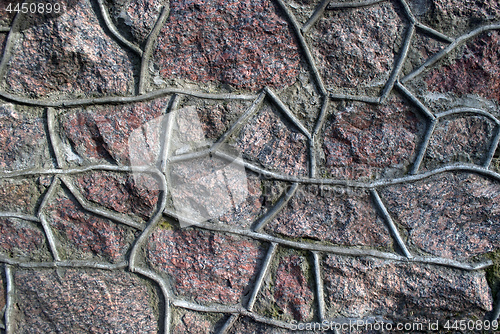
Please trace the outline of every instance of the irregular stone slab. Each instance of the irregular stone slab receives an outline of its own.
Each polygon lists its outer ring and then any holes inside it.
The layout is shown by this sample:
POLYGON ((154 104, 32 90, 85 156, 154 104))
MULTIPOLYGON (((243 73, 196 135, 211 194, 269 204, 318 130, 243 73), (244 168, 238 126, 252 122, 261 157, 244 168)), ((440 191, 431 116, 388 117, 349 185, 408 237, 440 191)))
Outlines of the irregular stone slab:
POLYGON ((265 280, 269 282, 261 291, 256 303, 255 309, 258 310, 260 314, 269 315, 274 318, 278 318, 283 321, 289 322, 294 319, 297 321, 303 321, 310 320, 313 316, 313 303, 315 302, 313 291, 313 283, 310 279, 311 275, 309 275, 310 266, 306 258, 302 256, 286 254, 288 255, 281 257, 275 268, 271 269, 270 276, 265 280))
POLYGON ((471 116, 467 117, 464 116, 452 119, 441 119, 435 129, 431 137, 423 162, 426 169, 431 169, 455 162, 461 162, 472 163, 480 165, 484 163, 486 155, 490 148, 492 139, 495 134, 496 127, 494 123, 484 117, 471 116))
POLYGON ((465 47, 461 48, 445 62, 442 62, 423 76, 423 80, 426 86, 427 92, 445 94, 452 93, 459 97, 471 94, 499 102, 500 100, 500 73, 499 69, 500 57, 500 36, 498 31, 490 31, 482 34, 468 42, 465 47))
POLYGON ((44 233, 40 226, 37 226, 33 223, 14 218, 6 218, 0 217, 0 251, 4 256, 23 260, 42 261, 48 261, 52 258, 46 245, 46 238, 44 233))
POLYGON ((158 66, 162 77, 168 79, 185 79, 203 84, 228 85, 235 88, 256 91, 266 86, 282 88, 293 83, 298 73, 299 47, 290 27, 275 4, 268 0, 247 0, 243 1, 229 0, 212 1, 202 0, 191 1, 185 0, 172 0, 170 4, 170 14, 159 36, 153 57, 158 66))
POLYGON ((0 169, 11 170, 40 167, 51 167, 51 160, 48 147, 47 136, 45 132, 45 123, 43 117, 36 115, 29 115, 11 104, 0 104, 0 169))
POLYGON ((500 183, 474 174, 460 173, 443 173, 418 182, 387 187, 380 192, 389 212, 394 219, 409 230, 409 239, 414 245, 431 254, 454 259, 464 259, 498 249, 500 242, 500 183))
POLYGON ((29 26, 24 29, 19 42, 10 60, 6 76, 6 82, 13 93, 33 98, 39 98, 62 94, 69 97, 86 96, 121 95, 132 94, 134 89, 133 66, 130 54, 126 52, 104 32, 89 0, 63 0, 58 2, 66 12, 57 17, 53 17, 49 14, 28 14, 25 24, 29 26))
POLYGON ((468 32, 480 26, 500 20, 500 4, 495 0, 477 0, 471 1, 449 0, 413 0, 409 1, 413 8, 413 12, 420 21, 437 30, 455 37, 468 32))
POLYGON ((328 117, 325 123, 322 147, 324 155, 324 171, 330 177, 343 179, 368 180, 398 176, 402 176, 408 169, 416 154, 416 150, 425 126, 416 116, 416 111, 405 101, 395 95, 382 105, 372 105, 360 102, 348 102, 346 106, 341 106, 328 117))
POLYGON ((154 308, 150 288, 141 280, 131 274, 119 271, 77 270, 72 269, 62 269, 58 270, 17 270, 14 275, 14 282, 16 287, 19 320, 16 333, 152 333, 158 333, 158 319, 154 308))
POLYGON ((260 179, 254 175, 246 173, 245 169, 239 164, 241 158, 236 157, 236 161, 227 161, 219 158, 206 156, 206 157, 184 161, 172 164, 169 174, 170 186, 170 193, 172 197, 172 210, 181 217, 180 222, 182 227, 190 225, 190 221, 203 222, 208 221, 217 222, 240 227, 248 227, 253 220, 261 213, 263 200, 260 179))
POLYGON ((145 219, 148 219, 156 208, 159 194, 159 188, 158 183, 152 176, 145 174, 122 174, 102 171, 90 173, 75 177, 76 183, 82 190, 82 193, 86 199, 95 203, 102 205, 107 208, 125 214, 132 213, 145 219))
POLYGON ((250 284, 258 274, 260 269, 260 260, 264 254, 264 249, 256 242, 249 239, 227 235, 220 233, 189 229, 184 230, 159 229, 154 232, 148 242, 147 249, 147 262, 161 272, 168 274, 171 280, 176 294, 203 304, 207 303, 236 304, 241 302, 242 296, 251 290, 250 284))
POLYGON ((242 129, 235 143, 236 148, 242 153, 244 158, 257 162, 270 169, 275 170, 288 175, 307 175, 308 171, 308 144, 307 137, 302 133, 292 124, 287 121, 271 106, 265 105, 258 113, 248 121, 242 129))
POLYGON ((370 194, 366 191, 355 191, 346 189, 322 186, 309 185, 298 189, 295 195, 273 221, 266 225, 266 231, 272 232, 295 238, 309 238, 347 246, 361 246, 382 247, 386 248, 392 246, 392 240, 384 222, 373 206, 370 194))
POLYGON ((22 179, 0 179, 0 211, 14 212, 35 215, 38 208, 37 202, 42 195, 45 188, 37 182, 35 178, 24 178, 22 179))
POLYGON ((130 40, 140 45, 145 42, 150 32, 153 28, 160 14, 161 9, 164 4, 164 1, 158 0, 117 0, 107 3, 110 14, 114 24, 119 30, 121 34, 125 36, 130 40))
POLYGON ((380 315, 389 320, 420 321, 455 319, 469 319, 474 318, 483 319, 486 312, 492 309, 492 299, 484 272, 469 272, 443 267, 420 264, 388 261, 372 258, 355 258, 331 255, 325 257, 323 270, 325 293, 329 319, 337 316, 359 318, 380 315))
POLYGON ((52 227, 59 242, 64 258, 76 260, 88 259, 106 261, 114 263, 124 261, 128 250, 138 233, 123 225, 115 223, 107 219, 98 217, 92 214, 86 212, 76 203, 65 196, 57 195, 49 204, 47 209, 49 222, 52 227))
MULTIPOLYGON (((72 148, 67 148, 68 152, 72 149, 83 159, 93 161, 110 161, 125 165, 135 164, 146 165, 155 163, 160 149, 160 133, 163 115, 168 104, 168 98, 162 98, 152 101, 123 105, 96 106, 71 111, 61 117, 61 129, 69 142, 72 148)), ((67 153, 66 159, 71 161, 71 155, 67 153)))
POLYGON ((328 89, 335 92, 368 95, 378 95, 381 88, 388 79, 403 40, 406 20, 402 10, 396 2, 388 1, 376 5, 352 9, 336 10, 327 10, 324 15, 315 25, 309 34, 309 38, 318 69, 328 89))

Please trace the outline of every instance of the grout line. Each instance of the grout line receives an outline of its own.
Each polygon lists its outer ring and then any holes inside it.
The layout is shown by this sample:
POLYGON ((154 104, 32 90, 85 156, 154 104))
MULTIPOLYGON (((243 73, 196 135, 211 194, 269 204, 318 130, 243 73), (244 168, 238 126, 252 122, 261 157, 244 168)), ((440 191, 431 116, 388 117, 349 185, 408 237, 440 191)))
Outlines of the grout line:
POLYGON ((139 267, 135 267, 131 271, 142 275, 156 282, 159 286, 164 298, 165 309, 164 322, 164 334, 169 334, 170 332, 171 315, 170 304, 170 293, 168 288, 166 284, 162 278, 158 275, 150 270, 146 269, 143 269, 139 267))
POLYGON ((361 1, 353 2, 355 1, 349 2, 331 2, 327 8, 328 9, 337 9, 352 8, 356 8, 370 6, 386 0, 364 0, 366 1, 361 1))
POLYGON ((272 242, 269 247, 266 257, 261 267, 261 272, 260 270, 259 276, 254 285, 254 288, 247 307, 248 311, 252 312, 255 303, 259 292, 260 292, 261 287, 266 276, 268 272, 277 249, 278 243, 272 242))
POLYGON ((200 312, 213 313, 239 313, 244 310, 239 306, 212 305, 209 306, 201 305, 188 301, 181 300, 177 299, 172 299, 172 305, 178 307, 187 309, 200 312))
POLYGON ((496 30, 500 29, 500 23, 495 24, 487 25, 478 28, 468 33, 461 36, 453 41, 452 43, 429 59, 422 65, 417 69, 409 74, 401 80, 402 85, 403 84, 419 75, 420 74, 440 60, 458 46, 464 43, 469 39, 473 38, 482 33, 489 30, 496 30))
POLYGON ((395 83, 396 88, 398 89, 412 102, 422 111, 425 116, 431 120, 435 119, 436 118, 426 106, 409 91, 401 82, 397 81, 395 83))
POLYGON ((169 15, 170 11, 170 7, 165 5, 162 9, 160 16, 156 22, 154 27, 148 36, 146 42, 143 55, 142 55, 140 72, 139 81, 139 95, 143 95, 145 93, 145 89, 146 81, 149 77, 148 73, 149 61, 152 55, 154 44, 155 43, 159 33, 169 15))
POLYGON ((488 112, 480 109, 467 107, 458 107, 460 108, 456 108, 448 110, 444 112, 438 113, 436 115, 437 118, 440 118, 452 115, 465 113, 463 114, 475 114, 483 116, 488 118, 492 121, 497 125, 500 126, 500 121, 491 114, 488 112))
POLYGON ((433 133, 438 123, 439 118, 436 118, 431 121, 429 128, 428 128, 418 154, 410 172, 411 176, 417 174, 423 160, 433 133))
POLYGON ((85 268, 99 269, 108 270, 114 270, 123 269, 127 268, 128 264, 127 262, 121 262, 113 264, 107 263, 101 263, 93 261, 79 260, 66 260, 62 261, 42 262, 25 262, 9 258, 0 257, 0 263, 4 263, 10 265, 14 265, 23 268, 27 268, 36 269, 34 268, 50 269, 62 267, 85 268))
POLYGON ((397 243, 401 251, 403 252, 404 256, 410 259, 414 257, 412 255, 408 250, 404 242, 401 237, 399 232, 396 226, 387 210, 380 197, 378 193, 375 189, 371 189, 370 191, 375 202, 377 207, 384 217, 390 232, 397 243))
POLYGON ((404 0, 399 0, 400 4, 402 5, 406 15, 410 21, 411 25, 413 26, 415 25, 417 21, 407 2, 404 0))
POLYGON ((162 141, 163 145, 160 157, 161 160, 159 164, 160 170, 165 174, 167 174, 168 166, 168 162, 171 144, 172 133, 174 124, 176 120, 176 114, 180 98, 178 94, 174 94, 171 99, 170 107, 169 105, 168 110, 168 115, 166 115, 162 127, 164 137, 162 141))
POLYGON ((304 36, 314 25, 320 18, 323 14, 326 8, 330 2, 332 0, 322 0, 322 1, 316 8, 313 14, 312 15, 302 27, 301 31, 304 36))
POLYGON ((37 215, 40 222, 44 231, 53 257, 56 261, 60 261, 60 257, 57 248, 55 238, 53 232, 42 211, 56 192, 60 184, 60 181, 58 177, 53 177, 51 184, 43 197, 42 201, 40 205, 37 210, 37 215))
POLYGON ((0 28, 0 32, 4 33, 6 32, 10 32, 11 28, 12 27, 7 27, 3 26, 1 27, 0 28))
POLYGON ((40 222, 40 219, 32 215, 28 215, 20 213, 14 212, 0 212, 0 217, 11 218, 16 218, 34 222, 40 222))
POLYGON ((497 294, 496 299, 496 303, 495 307, 491 316, 491 321, 500 321, 500 290, 497 294))
POLYGON ((13 19, 12 24, 6 39, 5 45, 2 57, 0 64, 0 78, 4 78, 8 62, 9 62, 12 56, 12 53, 16 43, 19 38, 20 34, 19 30, 22 20, 23 22, 24 15, 22 15, 22 12, 18 12, 13 19))
POLYGON ((239 314, 231 314, 230 316, 219 331, 218 334, 227 334, 228 332, 232 327, 238 318, 239 316, 239 314))
POLYGON ((256 98, 256 95, 246 94, 214 93, 207 93, 189 89, 171 88, 163 88, 165 89, 160 89, 140 95, 124 96, 114 96, 94 98, 75 99, 71 99, 55 101, 39 100, 31 99, 13 95, 4 91, 0 90, 0 97, 19 104, 41 107, 52 107, 57 108, 66 107, 64 108, 91 106, 106 104, 124 104, 145 101, 174 94, 186 95, 201 98, 217 100, 252 100, 256 98))
POLYGON ((283 103, 277 96, 271 88, 267 87, 265 87, 265 91, 269 97, 272 101, 299 130, 309 139, 311 139, 311 135, 307 129, 305 127, 295 116, 283 103))
POLYGON ((297 190, 299 185, 298 183, 293 183, 280 197, 276 204, 265 214, 261 217, 255 222, 255 227, 252 229, 256 232, 259 232, 264 226, 278 215, 287 204, 288 202, 293 196, 297 190))
MULTIPOLYGON (((407 56, 411 41, 415 31, 415 25, 412 23, 409 27, 406 35, 404 43, 402 48, 401 53, 393 70, 383 90, 380 98, 380 102, 382 102, 387 98, 389 94, 393 89, 394 85, 398 78, 407 56)), ((403 1, 405 0, 400 0, 403 1)))
POLYGON ((351 95, 347 94, 331 93, 329 95, 330 99, 337 100, 349 100, 363 102, 373 104, 378 104, 380 103, 380 99, 379 97, 359 96, 351 95))
POLYGON ((264 89, 256 98, 250 106, 231 127, 216 141, 210 150, 212 152, 216 151, 226 140, 228 138, 233 134, 245 123, 255 114, 257 113, 262 106, 266 96, 267 95, 264 89))
POLYGON ((181 216, 167 209, 163 212, 169 216, 176 219, 182 219, 192 226, 207 230, 234 234, 247 237, 257 240, 269 242, 275 242, 281 245, 297 249, 312 251, 317 251, 341 255, 354 256, 368 256, 388 260, 404 262, 408 262, 432 264, 471 271, 480 270, 490 266, 494 263, 490 260, 479 263, 470 264, 457 261, 446 258, 432 257, 425 257, 417 256, 409 258, 393 253, 384 252, 372 249, 347 248, 316 243, 298 242, 285 239, 262 233, 255 232, 247 230, 234 228, 229 228, 222 226, 208 223, 198 222, 181 216))
POLYGON ((6 296, 7 296, 6 300, 5 321, 6 334, 14 334, 13 314, 14 302, 15 294, 14 279, 12 271, 10 265, 5 265, 5 271, 7 287, 6 296))
POLYGON ((427 26, 419 22, 415 22, 416 27, 419 29, 420 29, 426 33, 432 35, 438 39, 439 39, 444 42, 452 43, 456 40, 452 38, 427 26))
POLYGON ((119 33, 110 18, 107 10, 104 5, 103 0, 98 0, 98 3, 100 11, 106 26, 115 38, 124 45, 142 57, 143 53, 143 51, 137 46, 132 43, 119 33))
POLYGON ((497 132, 495 136, 492 141, 491 146, 485 160, 484 165, 483 163, 484 168, 489 168, 490 165, 493 159, 495 153, 500 141, 500 125, 497 125, 497 132))
POLYGON ((61 148, 61 144, 56 134, 55 128, 54 109, 51 107, 47 107, 46 111, 47 125, 48 130, 49 144, 51 147, 55 157, 56 163, 58 168, 62 168, 66 167, 66 164, 62 157, 60 149, 61 148))
POLYGON ((276 0, 276 1, 285 14, 291 24, 294 31, 304 54, 307 62, 312 72, 314 78, 319 88, 321 95, 328 95, 326 90, 323 82, 318 70, 315 64, 314 59, 305 40, 300 28, 294 16, 290 11, 285 3, 281 0, 276 0))
POLYGON ((325 318, 325 304, 324 299, 323 280, 321 274, 320 256, 317 251, 312 251, 314 262, 314 270, 316 286, 316 294, 318 301, 318 316, 321 323, 325 318))

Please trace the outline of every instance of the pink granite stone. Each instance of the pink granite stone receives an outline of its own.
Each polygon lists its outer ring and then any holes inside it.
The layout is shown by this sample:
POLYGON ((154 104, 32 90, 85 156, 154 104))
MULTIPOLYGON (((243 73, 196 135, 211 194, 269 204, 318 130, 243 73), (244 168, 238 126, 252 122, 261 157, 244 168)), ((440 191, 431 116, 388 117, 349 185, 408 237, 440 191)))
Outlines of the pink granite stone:
POLYGON ((0 251, 7 256, 24 260, 46 260, 50 259, 45 242, 46 238, 44 233, 40 226, 37 226, 33 223, 14 218, 6 218, 0 217, 0 251))
POLYGON ((4 179, 0 179, 0 211, 17 212, 27 214, 35 215, 38 208, 37 206, 37 202, 42 195, 44 187, 38 187, 35 182, 35 179, 31 178, 25 178, 21 179, 14 179, 8 180, 4 179))
POLYGON ((302 176, 307 175, 309 169, 308 162, 308 144, 307 137, 294 126, 291 124, 271 106, 266 105, 252 118, 248 121, 242 129, 237 139, 236 146, 242 153, 244 158, 251 161, 255 161, 267 168, 273 170, 289 175, 302 176))
POLYGON ((46 167, 50 166, 51 159, 49 157, 48 144, 44 121, 39 115, 32 115, 19 111, 18 108, 10 104, 2 104, 0 107, 0 169, 15 170, 38 167, 42 166, 46 167))
POLYGON ((325 159, 325 172, 333 178, 350 179, 376 179, 403 174, 409 167, 416 154, 417 146, 423 133, 423 125, 416 116, 416 112, 406 101, 394 96, 382 105, 372 105, 360 102, 348 102, 346 106, 342 106, 327 118, 324 128, 323 144, 322 146, 325 159))
POLYGON ((324 241, 347 246, 359 246, 382 247, 386 248, 392 246, 392 240, 383 220, 374 208, 370 194, 366 191, 357 191, 321 186, 310 185, 298 189, 295 195, 273 221, 266 225, 267 232, 283 234, 287 237, 300 238, 307 238, 324 241))
POLYGON ((14 280, 18 297, 16 301, 18 313, 17 333, 112 333, 158 333, 158 317, 152 302, 151 291, 144 281, 129 273, 118 271, 109 271, 66 269, 56 270, 19 270, 14 273, 14 280))
POLYGON ((460 97, 469 94, 473 94, 488 99, 500 102, 500 34, 496 31, 489 31, 482 34, 468 42, 464 48, 461 48, 456 56, 452 56, 450 60, 437 66, 423 76, 423 78, 427 86, 428 91, 440 93, 453 93, 460 97))
POLYGON ((146 219, 151 216, 157 205, 159 193, 159 189, 158 182, 152 177, 146 174, 139 174, 135 175, 127 174, 120 174, 108 172, 95 172, 76 177, 76 184, 82 189, 82 193, 86 199, 110 209, 124 214, 131 213, 146 219))
POLYGON ((496 126, 492 121, 484 117, 478 116, 470 116, 466 117, 459 117, 451 119, 441 119, 435 129, 431 137, 427 151, 423 162, 426 168, 424 169, 431 169, 455 162, 461 162, 472 163, 480 165, 484 163, 486 154, 490 149, 492 137, 494 136, 496 126))
POLYGON ((334 255, 328 255, 325 260, 323 269, 325 293, 329 317, 344 317, 361 318, 371 316, 381 316, 388 320, 418 321, 443 320, 448 318, 459 319, 471 319, 476 318, 483 319, 485 314, 492 309, 492 299, 484 272, 478 271, 469 272, 443 267, 414 263, 396 262, 371 258, 353 258, 334 255))
POLYGON ((406 20, 402 10, 395 1, 387 1, 376 5, 352 9, 334 10, 327 10, 324 15, 311 30, 309 38, 316 64, 327 88, 335 92, 358 94, 378 95, 378 91, 388 79, 397 57, 404 33, 406 20))
POLYGON ((186 310, 182 316, 180 317, 180 321, 173 327, 172 334, 182 334, 186 333, 195 334, 209 334, 214 333, 214 325, 199 313, 186 310))
POLYGON ((264 252, 257 242, 244 238, 206 231, 189 229, 183 230, 172 230, 158 229, 152 235, 147 244, 147 260, 150 265, 161 272, 169 275, 176 294, 203 304, 209 303, 234 304, 241 302, 242 297, 248 293, 251 288, 250 284, 255 278, 259 271, 260 260, 263 256, 264 252))
POLYGON ((56 237, 61 245, 62 253, 69 259, 81 260, 82 259, 102 260, 115 263, 125 260, 125 256, 134 239, 137 237, 138 233, 127 227, 83 211, 78 204, 64 196, 59 195, 50 202, 47 209, 49 225, 53 228, 56 237))
POLYGON ((310 283, 307 279, 307 274, 303 268, 303 263, 307 259, 294 255, 281 258, 276 274, 276 278, 274 292, 274 296, 277 305, 285 314, 290 315, 295 319, 299 321, 303 321, 310 318, 312 314, 313 290, 310 283))
POLYGON ((12 93, 35 98, 40 98, 57 95, 62 95, 70 97, 85 96, 120 95, 132 94, 134 88, 133 67, 131 56, 105 33, 92 7, 91 3, 87 0, 61 0, 57 2, 62 6, 64 13, 57 17, 52 17, 48 14, 28 14, 26 21, 30 26, 23 30, 20 41, 16 46, 7 68, 6 81, 12 93))
POLYGON ((227 84, 235 88, 255 91, 265 86, 280 88, 293 84, 298 73, 299 47, 289 25, 275 4, 268 0, 246 0, 242 1, 230 0, 204 1, 172 0, 170 4, 170 14, 159 36, 153 58, 158 65, 162 76, 168 79, 186 79, 200 83, 216 83, 227 84))
POLYGON ((154 164, 158 156, 160 148, 160 134, 163 117, 169 99, 163 98, 151 101, 124 105, 112 105, 72 110, 63 116, 61 121, 62 131, 73 148, 82 158, 93 161, 100 160, 111 161, 125 165, 131 164, 131 160, 134 165, 143 165, 154 164))
POLYGON ((391 186, 381 190, 380 194, 389 212, 395 220, 409 230, 409 238, 412 244, 431 254, 453 259, 465 259, 496 250, 500 244, 500 186, 499 182, 474 174, 460 173, 443 173, 424 180, 412 183, 391 186))

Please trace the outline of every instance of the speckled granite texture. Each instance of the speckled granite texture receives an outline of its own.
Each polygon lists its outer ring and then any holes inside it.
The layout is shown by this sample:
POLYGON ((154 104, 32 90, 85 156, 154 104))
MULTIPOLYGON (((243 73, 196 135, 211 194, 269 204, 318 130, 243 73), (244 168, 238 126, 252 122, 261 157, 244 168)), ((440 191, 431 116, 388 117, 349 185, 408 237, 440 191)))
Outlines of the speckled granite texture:
POLYGON ((25 3, 25 14, 20 0, 2 0, 0 10, 0 334, 90 333, 235 334, 270 333, 401 333, 396 324, 421 324, 404 332, 425 334, 432 324, 434 333, 478 333, 500 315, 500 7, 497 0, 49 0, 25 3), (459 320, 467 320, 465 331, 452 326, 459 320))

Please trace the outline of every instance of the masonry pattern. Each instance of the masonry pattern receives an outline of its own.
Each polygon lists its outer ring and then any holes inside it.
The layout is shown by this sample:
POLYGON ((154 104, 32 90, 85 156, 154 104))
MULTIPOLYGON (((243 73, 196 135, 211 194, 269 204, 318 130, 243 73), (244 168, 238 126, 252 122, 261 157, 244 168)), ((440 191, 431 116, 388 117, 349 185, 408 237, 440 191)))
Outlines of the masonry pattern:
POLYGON ((66 0, 60 14, 2 14, 1 106, 0 239, 2 329, 7 333, 91 332, 96 333, 280 333, 292 330, 292 321, 426 321, 430 319, 499 319, 498 252, 500 229, 500 94, 500 6, 494 1, 354 1, 264 0, 254 1, 66 0), (191 216, 178 209, 194 202, 191 216), (244 190, 238 188, 242 170, 245 177, 244 190))

